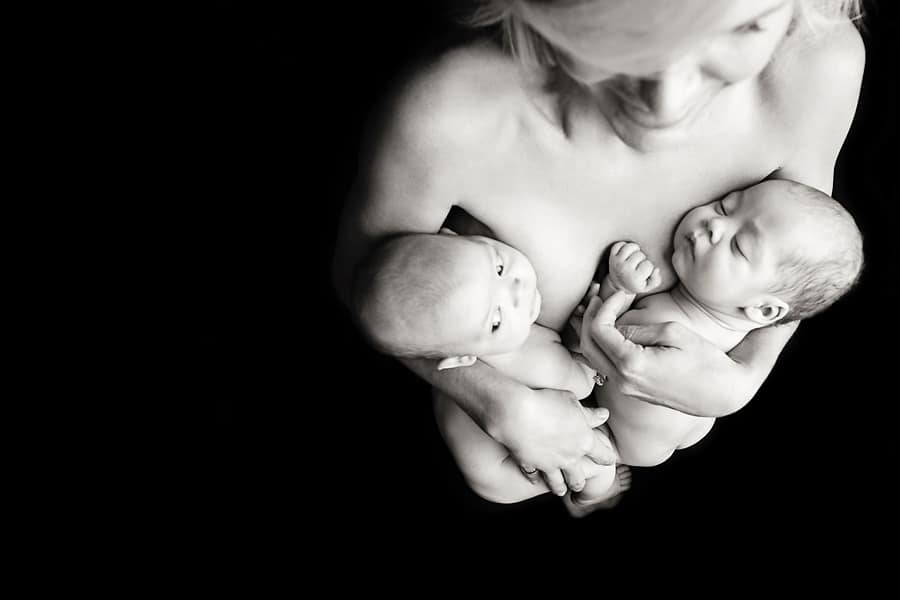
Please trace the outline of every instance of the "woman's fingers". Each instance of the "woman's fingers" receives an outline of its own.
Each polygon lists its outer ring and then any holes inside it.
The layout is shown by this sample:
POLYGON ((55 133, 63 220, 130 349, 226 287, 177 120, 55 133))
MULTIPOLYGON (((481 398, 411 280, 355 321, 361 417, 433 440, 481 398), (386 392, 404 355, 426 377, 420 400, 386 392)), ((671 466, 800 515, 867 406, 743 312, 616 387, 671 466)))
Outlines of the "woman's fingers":
POLYGON ((541 472, 534 467, 529 465, 520 465, 520 469, 523 475, 533 484, 537 484, 542 480, 542 476, 541 472))
MULTIPOLYGON (((617 370, 615 366, 603 352, 603 348, 599 346, 592 338, 591 332, 594 318, 602 305, 602 301, 597 298, 590 303, 582 321, 582 329, 580 329, 580 347, 581 351, 592 367, 596 370, 597 374, 605 378, 611 376, 613 372, 617 370)), ((610 325, 609 328, 615 330, 614 326, 610 325)))
POLYGON ((584 413, 590 428, 593 429, 602 425, 606 422, 609 416, 609 411, 605 408, 599 408, 587 407, 581 406, 582 410, 584 413))
POLYGON ((686 344, 691 334, 685 327, 676 322, 661 323, 646 325, 629 325, 620 327, 619 332, 625 340, 640 346, 660 346, 680 348, 686 344))
POLYGON ((597 464, 604 465, 611 465, 616 463, 618 458, 617 454, 608 438, 598 430, 593 430, 594 439, 594 443, 593 447, 586 455, 589 459, 597 464))
MULTIPOLYGON (((596 322, 590 326, 590 341, 614 364, 618 366, 636 353, 641 352, 642 348, 633 342, 613 325, 596 322)), ((599 366, 595 365, 598 371, 602 374, 599 366)), ((582 346, 586 343, 583 337, 582 346)))
POLYGON ((547 473, 543 473, 544 481, 553 494, 560 496, 566 495, 567 487, 562 472, 559 470, 547 473))
POLYGON ((563 471, 564 478, 568 488, 575 492, 581 491, 585 485, 585 476, 583 471, 580 466, 576 465, 576 466, 565 469, 563 471))

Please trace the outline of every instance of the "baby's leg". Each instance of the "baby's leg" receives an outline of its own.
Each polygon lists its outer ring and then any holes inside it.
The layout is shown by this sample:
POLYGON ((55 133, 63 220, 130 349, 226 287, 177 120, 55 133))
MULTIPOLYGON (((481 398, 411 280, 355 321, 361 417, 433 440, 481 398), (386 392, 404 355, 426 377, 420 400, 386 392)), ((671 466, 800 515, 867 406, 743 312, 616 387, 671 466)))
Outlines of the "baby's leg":
POLYGON ((480 496, 492 502, 505 503, 515 503, 550 491, 543 482, 533 483, 523 475, 505 447, 486 434, 452 399, 439 391, 434 390, 434 408, 438 427, 456 462, 470 487, 480 496))

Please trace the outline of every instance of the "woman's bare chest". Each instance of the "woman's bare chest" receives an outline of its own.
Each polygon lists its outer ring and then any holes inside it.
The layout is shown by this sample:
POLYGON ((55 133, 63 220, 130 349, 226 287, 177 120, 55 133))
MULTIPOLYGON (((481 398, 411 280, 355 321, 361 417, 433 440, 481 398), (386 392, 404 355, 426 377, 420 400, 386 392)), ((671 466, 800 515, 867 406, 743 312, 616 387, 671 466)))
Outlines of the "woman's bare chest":
POLYGON ((499 239, 521 250, 534 264, 545 303, 541 321, 553 328, 564 322, 592 279, 605 275, 604 253, 615 240, 637 241, 663 272, 665 285, 676 281, 669 263, 672 235, 679 220, 690 208, 713 201, 732 190, 750 185, 766 177, 780 165, 774 153, 759 152, 766 145, 762 137, 745 134, 647 154, 597 147, 557 156, 522 144, 517 151, 497 155, 486 149, 478 169, 461 182, 460 206, 491 228, 499 239))

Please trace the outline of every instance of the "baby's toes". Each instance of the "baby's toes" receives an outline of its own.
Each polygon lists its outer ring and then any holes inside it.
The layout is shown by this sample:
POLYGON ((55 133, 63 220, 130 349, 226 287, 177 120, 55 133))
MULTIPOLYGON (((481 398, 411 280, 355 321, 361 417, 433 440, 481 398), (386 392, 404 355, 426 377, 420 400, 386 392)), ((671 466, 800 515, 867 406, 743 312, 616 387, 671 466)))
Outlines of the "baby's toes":
POLYGON ((630 488, 632 480, 632 474, 630 468, 626 465, 617 465, 616 470, 616 476, 617 480, 623 491, 624 491, 630 488))

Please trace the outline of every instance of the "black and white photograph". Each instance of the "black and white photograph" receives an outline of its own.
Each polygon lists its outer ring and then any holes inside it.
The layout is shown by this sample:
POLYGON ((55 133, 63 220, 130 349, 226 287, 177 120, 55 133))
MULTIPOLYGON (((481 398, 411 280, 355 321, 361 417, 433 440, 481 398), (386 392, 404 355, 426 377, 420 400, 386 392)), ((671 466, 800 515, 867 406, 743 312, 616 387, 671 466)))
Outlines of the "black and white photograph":
POLYGON ((219 3, 196 25, 201 110, 191 129, 196 183, 180 214, 179 345, 197 402, 210 408, 200 435, 204 469, 196 490, 212 546, 246 550, 245 539, 302 546, 315 529, 322 555, 381 554, 386 542, 420 550, 469 544, 482 555, 531 539, 545 551, 598 541, 597 556, 655 547, 670 552, 687 540, 750 546, 818 548, 829 542, 864 552, 898 540, 897 319, 898 132, 898 9, 890 0, 448 0, 338 5, 219 3))

